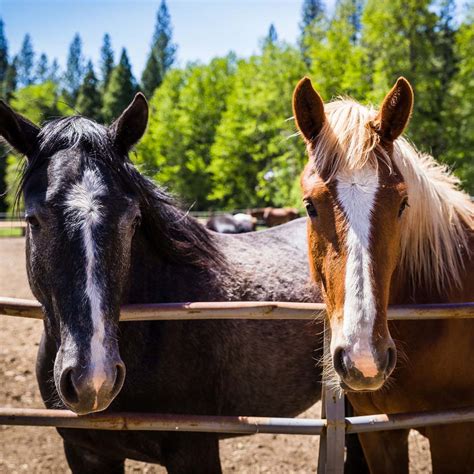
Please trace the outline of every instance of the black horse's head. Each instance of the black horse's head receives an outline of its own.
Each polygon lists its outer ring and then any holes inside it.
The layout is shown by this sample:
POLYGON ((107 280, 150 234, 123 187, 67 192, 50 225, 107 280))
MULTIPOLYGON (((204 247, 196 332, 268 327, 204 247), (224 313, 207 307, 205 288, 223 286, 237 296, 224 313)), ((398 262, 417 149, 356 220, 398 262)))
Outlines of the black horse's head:
POLYGON ((132 239, 140 219, 140 197, 133 185, 133 174, 137 172, 127 158, 129 150, 141 137, 146 127, 149 109, 143 95, 137 94, 132 103, 109 128, 82 117, 71 117, 54 120, 39 128, 15 112, 4 103, 0 102, 0 133, 13 147, 26 156, 26 164, 21 183, 28 226, 26 236, 27 268, 30 285, 34 294, 45 308, 45 325, 48 335, 56 341, 57 351, 54 367, 54 379, 57 390, 65 405, 79 414, 105 410, 122 388, 125 376, 125 366, 120 357, 117 340, 117 331, 121 300, 128 285, 132 239))

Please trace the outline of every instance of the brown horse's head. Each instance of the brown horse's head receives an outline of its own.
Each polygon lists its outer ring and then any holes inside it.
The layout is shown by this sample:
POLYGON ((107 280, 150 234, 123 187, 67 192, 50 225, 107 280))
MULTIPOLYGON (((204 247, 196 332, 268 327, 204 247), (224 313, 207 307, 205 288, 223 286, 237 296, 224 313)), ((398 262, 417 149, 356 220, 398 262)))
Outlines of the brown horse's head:
POLYGON ((331 353, 334 366, 343 387, 353 390, 375 390, 381 387, 394 368, 396 361, 395 345, 389 333, 386 317, 391 280, 399 259, 401 225, 408 202, 404 179, 392 159, 393 143, 404 130, 412 111, 413 93, 409 83, 401 77, 385 98, 378 113, 349 100, 339 100, 325 105, 307 77, 296 86, 293 99, 294 113, 297 125, 307 145, 309 160, 301 179, 304 201, 308 215, 308 233, 312 274, 323 288, 331 333, 331 353))

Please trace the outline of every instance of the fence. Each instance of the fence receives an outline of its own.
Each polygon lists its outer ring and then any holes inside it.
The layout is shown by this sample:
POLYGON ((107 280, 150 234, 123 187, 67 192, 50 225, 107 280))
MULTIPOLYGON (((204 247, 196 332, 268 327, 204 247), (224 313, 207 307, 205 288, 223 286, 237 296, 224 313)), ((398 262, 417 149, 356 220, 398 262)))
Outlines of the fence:
MULTIPOLYGON (((383 414, 352 417, 345 417, 343 396, 333 392, 323 383, 322 419, 275 418, 175 415, 148 413, 104 413, 80 416, 66 410, 24 409, 0 408, 0 425, 47 426, 90 429, 121 430, 182 431, 246 434, 262 433, 319 435, 321 439, 317 473, 343 473, 345 434, 414 428, 432 425, 474 421, 474 407, 423 413, 383 414)), ((175 303, 123 306, 120 321, 168 320, 189 319, 195 320, 210 319, 255 319, 263 320, 286 319, 312 319, 325 309, 324 304, 265 302, 239 302, 207 303, 175 303)), ((405 320, 474 318, 474 303, 453 304, 400 306, 389 308, 388 319, 405 320)), ((0 297, 0 314, 39 319, 43 318, 40 304, 34 301, 0 297)), ((328 350, 328 342, 326 338, 324 350, 328 350)))

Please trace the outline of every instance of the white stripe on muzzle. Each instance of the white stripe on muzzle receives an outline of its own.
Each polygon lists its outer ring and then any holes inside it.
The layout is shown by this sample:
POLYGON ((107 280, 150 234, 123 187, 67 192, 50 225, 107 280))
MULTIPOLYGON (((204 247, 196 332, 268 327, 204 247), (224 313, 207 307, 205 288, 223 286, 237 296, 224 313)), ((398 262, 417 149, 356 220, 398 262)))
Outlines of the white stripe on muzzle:
POLYGON ((96 264, 97 246, 93 234, 94 227, 99 224, 102 217, 100 203, 98 198, 106 193, 106 189, 100 177, 94 169, 86 169, 80 183, 73 184, 66 201, 68 221, 68 226, 73 230, 81 229, 86 265, 86 277, 85 296, 89 301, 93 331, 90 343, 90 347, 92 375, 92 384, 97 394, 106 379, 105 363, 106 359, 106 353, 104 345, 105 329, 102 308, 102 298, 100 285, 96 277, 96 264))
POLYGON ((346 242, 347 256, 345 279, 345 295, 343 321, 343 336, 348 347, 348 354, 354 365, 365 377, 375 377, 378 371, 371 344, 376 313, 376 309, 371 274, 371 257, 369 252, 371 224, 371 218, 377 191, 379 185, 377 171, 368 167, 361 170, 342 174, 337 177, 337 187, 338 199, 344 212, 347 226, 346 242))

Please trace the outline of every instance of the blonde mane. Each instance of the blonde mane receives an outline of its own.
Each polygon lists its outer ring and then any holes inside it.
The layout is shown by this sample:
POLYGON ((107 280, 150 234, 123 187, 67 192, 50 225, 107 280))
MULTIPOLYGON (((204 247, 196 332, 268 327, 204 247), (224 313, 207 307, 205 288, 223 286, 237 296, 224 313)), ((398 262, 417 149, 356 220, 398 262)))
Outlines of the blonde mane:
POLYGON ((391 167, 393 162, 398 169, 406 182, 410 209, 403 215, 400 266, 401 274, 408 278, 415 287, 422 285, 428 288, 434 286, 439 290, 461 285, 461 277, 460 273, 464 266, 463 258, 470 255, 468 244, 468 234, 474 227, 474 209, 469 196, 458 188, 459 180, 449 172, 448 168, 436 162, 432 156, 419 152, 406 138, 399 138, 394 142, 393 157, 388 156, 371 124, 377 113, 374 108, 364 106, 350 99, 342 98, 326 104, 325 109, 327 119, 315 144, 309 146, 309 152, 314 162, 315 168, 329 180, 342 170, 354 170, 369 166, 375 169, 383 163, 391 167))

